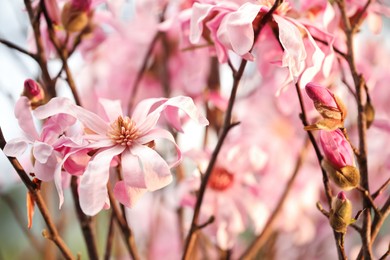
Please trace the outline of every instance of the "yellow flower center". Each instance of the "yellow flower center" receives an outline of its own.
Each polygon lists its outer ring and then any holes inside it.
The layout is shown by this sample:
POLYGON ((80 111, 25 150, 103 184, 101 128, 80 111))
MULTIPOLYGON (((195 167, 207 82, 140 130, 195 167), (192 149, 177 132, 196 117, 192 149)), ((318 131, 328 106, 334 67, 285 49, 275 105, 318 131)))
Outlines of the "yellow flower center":
POLYGON ((110 129, 107 134, 115 143, 125 146, 130 146, 134 140, 138 138, 139 137, 139 133, 136 127, 136 125, 134 121, 130 118, 126 116, 126 117, 119 116, 110 126, 110 129))

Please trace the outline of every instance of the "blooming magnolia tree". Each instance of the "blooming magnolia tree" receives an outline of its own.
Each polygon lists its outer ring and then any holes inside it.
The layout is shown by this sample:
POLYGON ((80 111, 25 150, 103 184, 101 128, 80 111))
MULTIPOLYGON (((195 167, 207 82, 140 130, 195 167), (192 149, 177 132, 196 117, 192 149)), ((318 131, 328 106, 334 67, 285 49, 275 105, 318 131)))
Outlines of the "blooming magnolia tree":
MULTIPOLYGON (((364 1, 200 0, 157 1, 63 0, 24 0, 19 13, 29 15, 28 47, 1 37, 1 45, 31 58, 40 70, 34 79, 25 79, 24 86, 16 86, 21 94, 15 102, 14 115, 23 134, 15 139, 1 134, 1 148, 27 190, 27 201, 20 201, 8 194, 1 179, 9 179, 13 172, 1 171, 0 192, 24 229, 34 227, 33 214, 39 210, 46 225, 41 240, 32 230, 25 232, 37 257, 48 257, 46 244, 53 242, 57 249, 51 257, 71 259, 81 258, 188 259, 385 259, 389 254, 388 216, 390 212, 389 184, 390 180, 390 122, 388 74, 390 51, 381 41, 373 42, 371 35, 381 34, 382 17, 390 15, 390 7, 381 1, 369 0, 364 1), (79 235, 72 232, 65 237, 63 233, 72 226, 55 217, 73 218, 68 212, 75 210, 87 252, 79 254, 71 243, 79 235), (26 205, 27 216, 21 219, 14 205, 26 205), (66 87, 71 95, 59 94, 66 87), (55 207, 50 206, 49 198, 55 199, 55 207)), ((16 127, 2 122, 2 129, 16 127)))

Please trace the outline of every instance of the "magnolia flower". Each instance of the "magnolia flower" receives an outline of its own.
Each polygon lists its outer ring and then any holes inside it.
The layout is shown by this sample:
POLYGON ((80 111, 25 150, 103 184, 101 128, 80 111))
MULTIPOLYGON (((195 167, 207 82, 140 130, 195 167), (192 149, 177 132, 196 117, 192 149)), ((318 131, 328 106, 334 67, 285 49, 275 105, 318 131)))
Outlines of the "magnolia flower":
MULTIPOLYGON (((224 2, 216 4, 196 3, 192 6, 193 13, 191 18, 190 37, 191 44, 198 44, 202 37, 208 44, 212 44, 215 49, 219 62, 223 63, 228 61, 228 51, 230 50, 247 60, 253 61, 255 58, 251 51, 255 43, 255 37, 254 33, 258 22, 270 9, 272 5, 271 1, 261 1, 257 3, 247 2, 240 6, 233 2, 224 2)), ((278 27, 279 40, 284 50, 283 56, 280 61, 274 62, 278 64, 282 67, 288 68, 289 74, 286 85, 292 81, 299 81, 304 85, 311 80, 320 70, 325 56, 312 37, 310 32, 304 24, 292 18, 286 16, 287 12, 290 8, 289 3, 282 3, 272 15, 274 21, 278 27), (307 36, 308 41, 306 45, 304 39, 307 36)), ((275 37, 271 33, 268 37, 275 37)))
MULTIPOLYGON (((241 144, 226 143, 219 157, 225 159, 219 159, 213 169, 209 178, 205 195, 202 205, 201 222, 206 222, 210 216, 214 216, 214 222, 207 226, 203 231, 222 249, 227 249, 231 248, 236 244, 238 235, 245 230, 250 220, 256 227, 263 220, 263 216, 266 212, 264 205, 258 198, 257 189, 257 182, 254 176, 256 165, 248 158, 253 149, 247 149, 248 147, 241 144)), ((193 192, 199 188, 201 175, 198 170, 195 170, 193 179, 189 178, 181 184, 181 189, 184 190, 184 195, 181 201, 182 205, 193 207, 196 199, 193 192)), ((211 155, 210 151, 190 151, 187 155, 196 161, 201 172, 205 172, 208 163, 211 155)), ((256 158, 261 161, 261 156, 256 158)), ((261 167, 264 167, 264 161, 261 167)))
POLYGON ((346 233, 347 226, 355 221, 352 217, 352 204, 347 198, 344 192, 340 191, 338 194, 333 200, 329 218, 330 224, 335 231, 341 233, 346 233))
POLYGON ((94 149, 95 153, 89 161, 83 174, 80 178, 79 191, 81 208, 87 215, 94 215, 104 208, 108 207, 109 203, 107 191, 107 184, 109 177, 110 164, 114 157, 119 156, 123 180, 117 182, 114 188, 114 196, 127 207, 132 207, 144 192, 160 189, 169 184, 172 180, 170 169, 178 164, 181 159, 181 153, 172 135, 166 130, 155 127, 162 112, 164 112, 168 121, 176 128, 180 130, 181 124, 179 116, 179 109, 185 112, 189 117, 203 126, 208 124, 207 120, 196 108, 191 98, 180 96, 172 98, 157 98, 142 100, 135 109, 132 117, 124 116, 119 101, 100 100, 107 117, 108 121, 89 111, 72 103, 68 98, 55 98, 45 105, 38 108, 34 111, 35 116, 42 119, 62 113, 70 115, 80 121, 86 129, 83 139, 90 143, 83 147, 94 149), (154 149, 154 141, 161 138, 168 140, 176 147, 177 159, 169 165, 154 149))
MULTIPOLYGON (((54 180, 61 200, 63 198, 62 189, 62 180, 61 171, 54 171, 58 166, 64 164, 60 162, 64 156, 64 149, 75 147, 82 145, 81 143, 63 135, 63 134, 70 126, 74 124, 76 120, 72 117, 64 114, 57 114, 45 121, 43 125, 41 134, 38 133, 35 127, 31 113, 31 109, 30 102, 27 97, 23 96, 17 101, 15 108, 15 116, 19 124, 26 136, 8 141, 4 149, 4 152, 7 156, 18 157, 24 153, 31 144, 32 148, 32 155, 34 159, 34 174, 39 179, 46 182, 54 180)), ((74 169, 75 165, 67 165, 68 169, 74 169)), ((69 164, 74 164, 73 160, 69 160, 69 164)))
POLYGON ((327 170, 332 180, 341 188, 345 190, 351 189, 355 187, 359 184, 360 180, 360 175, 358 170, 355 166, 354 159, 354 154, 350 144, 345 138, 341 130, 338 129, 334 131, 320 131, 320 141, 325 157, 322 162, 323 167, 327 170))
POLYGON ((304 129, 307 130, 316 130, 320 129, 327 130, 334 130, 343 127, 345 118, 347 113, 345 106, 341 100, 326 88, 311 82, 306 85, 306 92, 313 101, 316 110, 320 113, 323 118, 316 122, 315 124, 306 126, 304 129))

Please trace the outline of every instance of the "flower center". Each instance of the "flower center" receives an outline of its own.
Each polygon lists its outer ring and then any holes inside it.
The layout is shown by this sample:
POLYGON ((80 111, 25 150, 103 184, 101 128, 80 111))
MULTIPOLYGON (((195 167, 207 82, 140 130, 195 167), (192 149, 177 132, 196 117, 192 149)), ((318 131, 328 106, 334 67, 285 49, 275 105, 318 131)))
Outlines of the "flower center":
POLYGON ((232 174, 225 169, 220 167, 215 167, 212 173, 208 182, 208 186, 214 190, 217 191, 223 191, 229 188, 233 185, 234 178, 233 174, 232 174))
POLYGON ((130 146, 134 140, 138 138, 139 134, 138 130, 137 130, 135 122, 130 118, 126 116, 126 117, 119 116, 110 126, 111 127, 107 134, 115 143, 125 146, 130 146))

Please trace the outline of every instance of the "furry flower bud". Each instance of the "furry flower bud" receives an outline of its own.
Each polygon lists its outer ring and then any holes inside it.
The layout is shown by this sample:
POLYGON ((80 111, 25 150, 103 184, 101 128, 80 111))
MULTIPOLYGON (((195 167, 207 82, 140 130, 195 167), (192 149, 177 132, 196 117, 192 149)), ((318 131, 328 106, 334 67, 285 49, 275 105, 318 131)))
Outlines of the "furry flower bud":
POLYGON ((86 28, 89 22, 90 17, 89 16, 91 1, 85 0, 74 0, 65 4, 62 10, 61 17, 62 23, 66 31, 71 32, 79 32, 86 28))
POLYGON ((359 184, 360 180, 360 174, 358 170, 355 166, 354 159, 354 155, 351 146, 344 136, 340 129, 332 131, 320 131, 320 141, 325 157, 322 162, 322 165, 327 172, 334 183, 342 189, 347 190, 354 188, 359 184))
POLYGON ((340 99, 331 92, 326 88, 321 86, 314 83, 308 83, 305 88, 308 95, 313 102, 316 109, 321 115, 323 118, 314 124, 305 127, 305 130, 316 130, 320 129, 329 130, 334 130, 338 128, 343 127, 343 123, 347 113, 345 106, 340 99))
POLYGON ((337 232, 342 233, 346 233, 347 227, 350 224, 354 222, 354 220, 352 217, 352 206, 351 202, 347 199, 346 195, 342 191, 338 193, 337 197, 334 198, 332 202, 332 207, 331 207, 329 219, 331 227, 337 232))
POLYGON ((22 96, 26 96, 30 101, 33 108, 42 104, 44 100, 45 96, 42 86, 37 82, 32 79, 26 79, 24 83, 24 89, 22 95, 22 96))

